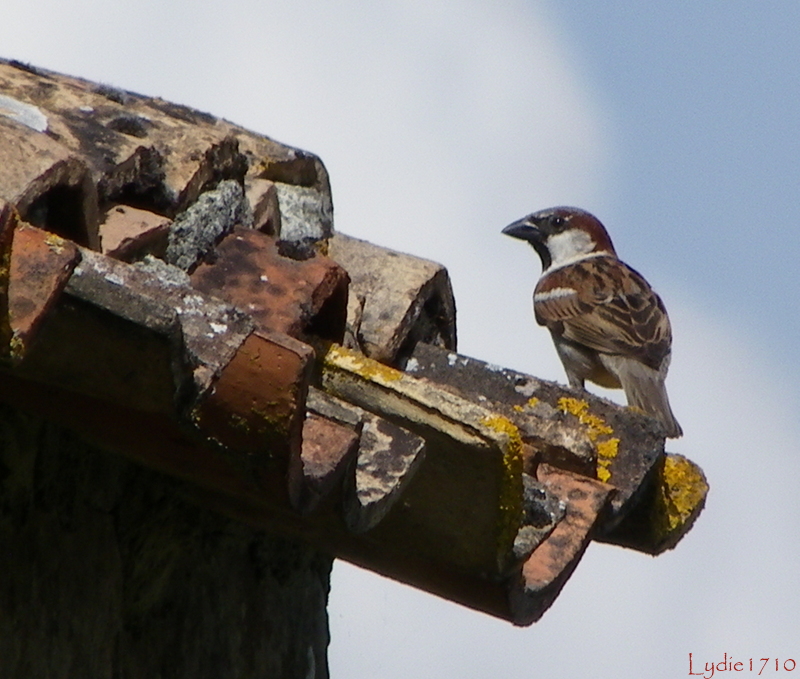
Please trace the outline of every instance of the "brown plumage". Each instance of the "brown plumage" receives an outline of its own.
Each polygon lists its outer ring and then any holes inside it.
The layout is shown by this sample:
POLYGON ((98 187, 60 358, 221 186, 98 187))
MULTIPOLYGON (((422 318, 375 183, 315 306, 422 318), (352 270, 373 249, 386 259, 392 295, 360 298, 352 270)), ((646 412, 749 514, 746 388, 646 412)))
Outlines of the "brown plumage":
POLYGON ((534 213, 504 229, 505 234, 528 241, 542 259, 543 271, 534 291, 534 311, 537 322, 549 329, 571 385, 582 388, 586 379, 608 388, 623 388, 629 404, 651 414, 662 422, 667 436, 676 437, 683 433, 672 412, 664 383, 671 355, 671 327, 663 302, 639 273, 618 259, 604 226, 592 215, 576 208, 553 208, 534 213))

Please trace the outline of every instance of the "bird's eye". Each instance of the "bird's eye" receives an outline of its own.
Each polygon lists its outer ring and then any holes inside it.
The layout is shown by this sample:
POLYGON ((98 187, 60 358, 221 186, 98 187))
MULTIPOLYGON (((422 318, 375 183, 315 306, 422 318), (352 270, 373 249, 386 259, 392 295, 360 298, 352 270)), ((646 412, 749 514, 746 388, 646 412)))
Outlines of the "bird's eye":
POLYGON ((562 226, 565 222, 564 218, 560 216, 553 216, 551 220, 551 223, 553 227, 558 228, 562 226))

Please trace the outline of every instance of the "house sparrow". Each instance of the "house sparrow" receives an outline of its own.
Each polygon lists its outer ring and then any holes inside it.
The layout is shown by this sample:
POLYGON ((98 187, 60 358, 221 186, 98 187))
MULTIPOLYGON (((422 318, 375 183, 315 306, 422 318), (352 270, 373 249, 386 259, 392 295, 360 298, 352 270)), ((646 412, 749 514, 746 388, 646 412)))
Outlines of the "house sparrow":
POLYGON ((671 327, 663 302, 640 274, 618 259, 608 234, 599 220, 583 210, 567 207, 557 207, 533 213, 503 229, 504 234, 529 242, 542 260, 543 271, 533 293, 535 320, 550 330, 558 354, 564 366, 570 386, 583 388, 585 379, 607 388, 623 388, 629 404, 658 419, 662 424, 668 437, 680 437, 682 431, 671 410, 665 386, 665 380, 671 356, 671 327))

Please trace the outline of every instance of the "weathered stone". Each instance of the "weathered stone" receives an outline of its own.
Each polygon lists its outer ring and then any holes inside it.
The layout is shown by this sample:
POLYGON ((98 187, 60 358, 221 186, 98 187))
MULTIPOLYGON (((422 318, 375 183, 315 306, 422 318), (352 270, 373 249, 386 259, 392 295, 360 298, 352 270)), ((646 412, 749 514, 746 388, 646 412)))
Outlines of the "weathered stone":
POLYGON ((116 90, 121 95, 111 98, 105 95, 112 88, 99 88, 85 81, 51 73, 35 73, 11 67, 0 62, 0 88, 40 108, 47 115, 49 135, 74 154, 78 155, 90 170, 92 184, 97 187, 99 201, 103 203, 123 197, 148 198, 147 203, 157 202, 159 207, 165 208, 169 202, 164 196, 164 179, 163 158, 150 142, 137 134, 129 134, 137 129, 133 119, 138 119, 140 130, 151 124, 146 114, 133 113, 145 98, 116 90))
POLYGON ((223 180, 242 182, 247 169, 243 156, 239 152, 238 141, 233 135, 219 139, 216 131, 191 126, 186 130, 181 130, 167 136, 162 140, 156 140, 157 149, 162 145, 170 149, 170 153, 164 153, 164 181, 167 193, 175 207, 173 213, 178 214, 194 203, 205 190, 223 180), (180 142, 187 137, 194 143, 184 144, 180 142))
POLYGON ((227 126, 212 116, 166 102, 110 88, 99 88, 82 80, 51 74, 46 96, 36 87, 40 78, 4 68, 0 70, 5 77, 7 87, 49 112, 48 120, 52 133, 68 148, 80 154, 89 165, 102 202, 125 202, 132 199, 137 204, 173 216, 193 203, 203 191, 225 179, 242 181, 247 170, 246 158, 238 151, 238 142, 227 126))
POLYGON ((273 236, 278 237, 281 231, 281 215, 279 206, 277 189, 274 182, 264 179, 248 178, 245 182, 245 194, 251 209, 253 216, 252 228, 273 236))
POLYGON ((212 381, 228 363, 253 328, 252 322, 247 316, 218 300, 206 297, 192 288, 181 284, 181 277, 173 273, 175 269, 164 264, 154 266, 130 265, 83 249, 83 259, 68 284, 67 291, 73 296, 143 328, 148 328, 168 339, 177 401, 201 394, 208 389, 212 381))
POLYGON ((366 413, 363 409, 341 400, 313 386, 310 385, 306 403, 308 411, 313 412, 346 426, 360 433, 366 413))
POLYGON ((367 413, 364 420, 355 473, 355 482, 345 498, 344 519, 349 530, 357 534, 371 530, 383 520, 403 494, 425 459, 426 444, 423 438, 380 417, 367 413))
POLYGON ((524 514, 521 527, 516 537, 514 545, 515 556, 521 560, 527 558, 550 534, 560 520, 564 517, 566 508, 566 500, 557 497, 548 491, 545 485, 528 474, 523 474, 523 500, 524 514))
POLYGON ((86 165, 66 148, 47 136, 0 115, 0 136, 4 140, 0 147, 0 196, 15 206, 24 220, 83 245, 94 248, 98 246, 98 212, 96 191, 86 165))
POLYGON ((513 564, 513 542, 522 520, 522 462, 520 433, 506 418, 424 381, 416 379, 341 347, 333 346, 323 360, 322 385, 330 393, 395 422, 427 440, 426 458, 403 495, 403 499, 370 533, 370 539, 409 545, 418 559, 449 563, 452 568, 463 572, 501 575, 513 564))
POLYGON ((280 239, 294 241, 306 240, 317 241, 327 240, 333 233, 333 214, 332 205, 327 195, 314 188, 276 182, 275 184, 281 216, 280 239))
POLYGON ((101 251, 106 255, 125 261, 129 261, 151 254, 162 257, 166 249, 170 220, 162 215, 124 205, 115 205, 106 211, 99 228, 101 251))
POLYGON ((417 342, 425 342, 452 350, 456 349, 455 305, 447 271, 439 264, 400 253, 337 233, 330 241, 329 255, 347 271, 351 278, 346 345, 359 350, 367 356, 388 364, 402 364, 417 342))
POLYGON ((47 116, 37 107, 18 100, 12 97, 0 94, 0 116, 4 116, 15 122, 22 124, 37 132, 47 132, 48 124, 47 116))
MULTIPOLYGON (((657 468, 664 453, 664 437, 656 422, 643 414, 607 401, 582 390, 577 390, 419 343, 405 366, 409 374, 429 379, 503 414, 519 428, 523 440, 540 459, 560 468, 599 478, 613 484, 617 490, 612 500, 607 523, 610 529, 624 518, 644 494, 657 473, 657 468)), ((536 468, 526 462, 526 471, 536 468)))
POLYGON ((164 257, 165 261, 187 271, 192 271, 220 240, 237 225, 249 226, 252 218, 241 186, 233 181, 224 181, 215 189, 204 193, 194 204, 175 219, 169 230, 168 243, 164 257))
POLYGON ((512 578, 509 598, 513 623, 526 626, 539 619, 555 599, 577 565, 589 542, 600 513, 606 505, 614 488, 598 481, 543 464, 539 466, 538 479, 547 490, 563 502, 565 509, 564 518, 557 523, 550 534, 533 552, 523 566, 520 578, 512 578))
POLYGON ((309 391, 307 405, 308 409, 349 427, 359 434, 357 461, 351 484, 345 485, 344 508, 344 519, 348 529, 357 535, 372 529, 385 517, 400 498, 422 463, 425 455, 425 439, 405 429, 376 415, 312 387, 309 391))
POLYGON ((191 278, 184 270, 167 263, 163 260, 152 255, 146 255, 143 259, 133 263, 135 269, 145 272, 158 280, 158 283, 169 288, 191 288, 191 278))
POLYGON ((182 344, 180 324, 173 306, 148 300, 146 304, 124 288, 114 291, 104 287, 92 289, 87 285, 76 286, 74 273, 67 287, 67 292, 42 321, 36 340, 28 350, 18 372, 27 379, 65 388, 147 412, 174 413, 182 397, 191 392, 192 368, 182 344))
POLYGON ((11 330, 10 353, 12 359, 21 361, 31 344, 40 325, 58 299, 80 258, 78 248, 71 242, 26 224, 20 224, 14 229, 9 271, 8 300, 8 317, 11 330))
POLYGON ((200 264, 192 276, 192 286, 205 293, 224 299, 252 317, 258 327, 304 339, 320 338, 340 342, 344 334, 348 288, 348 277, 344 270, 329 258, 319 255, 304 261, 297 261, 280 255, 274 239, 254 230, 237 228, 217 246, 213 262, 200 264))
POLYGON ((279 143, 265 136, 249 133, 232 125, 231 130, 235 131, 240 141, 241 151, 247 156, 250 167, 249 176, 281 183, 316 189, 330 199, 330 181, 324 165, 318 157, 306 151, 279 143))
POLYGON ((318 157, 305 151, 280 144, 269 138, 244 132, 241 128, 234 128, 233 133, 237 135, 242 153, 249 159, 248 179, 257 183, 266 180, 274 184, 277 212, 272 233, 288 242, 297 242, 313 245, 315 250, 325 251, 325 242, 333 233, 333 209, 329 177, 324 165, 318 157), (284 228, 283 218, 288 218, 289 222, 284 228))
MULTIPOLYGON (((287 187, 283 204, 295 229, 306 230, 301 220, 312 217, 314 231, 330 234, 332 222, 332 206, 327 171, 316 156, 249 131, 208 114, 161 100, 37 69, 23 70, 0 60, 0 86, 8 100, 5 119, 12 124, 28 125, 31 131, 47 126, 48 136, 57 140, 63 153, 73 153, 89 168, 90 184, 94 187, 101 203, 126 203, 172 217, 196 201, 200 194, 227 179, 279 182, 287 187)), ((277 212, 272 227, 277 229, 280 216, 277 212)), ((78 241, 96 248, 96 241, 78 241)))
MULTIPOLYGON (((201 193, 228 178, 242 183, 245 176, 297 185, 318 192, 322 224, 332 216, 329 180, 323 164, 316 156, 285 145, 191 108, 50 72, 18 69, 7 62, 0 62, 0 88, 17 102, 17 108, 29 106, 46 119, 49 135, 82 158, 88 167, 102 203, 128 203, 173 217, 193 203, 201 193)), ((40 126, 44 121, 28 112, 28 121, 40 126)))
POLYGON ((526 455, 536 457, 529 463, 526 459, 526 469, 532 474, 539 459, 559 467, 594 476, 596 471, 597 457, 595 447, 583 430, 566 421, 567 415, 540 397, 544 384, 542 380, 424 343, 418 343, 405 365, 406 373, 427 379, 467 398, 483 404, 509 418, 520 430, 523 440, 529 447, 526 455))
POLYGON ((623 546, 650 554, 657 555, 675 547, 692 526, 704 507, 709 488, 706 478, 698 466, 683 456, 667 453, 659 467, 659 472, 654 482, 640 502, 626 519, 614 529, 600 534, 595 538, 600 541, 623 546))

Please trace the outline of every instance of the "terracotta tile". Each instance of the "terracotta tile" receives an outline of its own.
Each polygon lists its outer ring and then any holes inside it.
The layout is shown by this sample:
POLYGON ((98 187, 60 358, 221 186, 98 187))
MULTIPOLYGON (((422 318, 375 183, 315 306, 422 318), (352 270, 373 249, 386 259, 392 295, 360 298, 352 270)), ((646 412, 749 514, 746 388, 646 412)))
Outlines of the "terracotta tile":
POLYGON ((614 488, 601 482, 566 471, 559 470, 547 464, 540 464, 537 478, 551 494, 561 499, 565 506, 565 517, 557 524, 549 536, 538 546, 522 567, 521 577, 513 582, 510 597, 513 620, 517 624, 529 624, 539 619, 555 599, 577 565, 591 539, 592 531, 614 488))
POLYGON ((102 253, 114 258, 129 261, 135 257, 140 257, 145 254, 163 255, 166 245, 170 220, 159 214, 125 205, 115 205, 106 211, 100 226, 100 240, 102 253))
POLYGON ((256 466, 266 464, 273 460, 284 469, 290 456, 295 462, 300 456, 307 384, 313 353, 310 347, 289 337, 266 333, 254 332, 247 337, 214 383, 210 394, 193 409, 193 419, 202 434, 230 449, 251 455, 256 466))
POLYGON ((0 185, 3 197, 11 202, 25 221, 89 247, 96 248, 98 244, 98 208, 96 188, 91 179, 89 169, 81 157, 49 136, 10 121, 0 115, 0 136, 4 142, 0 146, 0 185))
POLYGON ((42 321, 60 295, 79 260, 79 253, 75 244, 50 233, 25 224, 20 224, 14 232, 11 254, 8 299, 9 321, 12 333, 12 356, 18 359, 23 357, 42 321))
POLYGON ((200 264, 191 276, 193 286, 204 293, 219 297, 251 316, 259 328, 287 334, 302 339, 312 336, 341 342, 345 324, 348 277, 344 270, 331 260, 321 254, 303 262, 281 256, 273 239, 260 232, 236 227, 217 247, 214 262, 200 264))
POLYGON ((346 473, 353 473, 353 466, 358 448, 359 434, 351 428, 342 425, 314 413, 308 413, 303 424, 300 464, 289 471, 289 491, 292 504, 301 514, 308 514, 337 489, 341 490, 342 483, 346 473))

